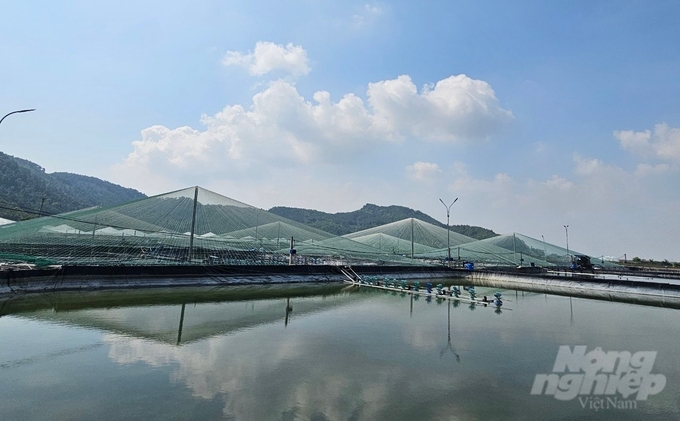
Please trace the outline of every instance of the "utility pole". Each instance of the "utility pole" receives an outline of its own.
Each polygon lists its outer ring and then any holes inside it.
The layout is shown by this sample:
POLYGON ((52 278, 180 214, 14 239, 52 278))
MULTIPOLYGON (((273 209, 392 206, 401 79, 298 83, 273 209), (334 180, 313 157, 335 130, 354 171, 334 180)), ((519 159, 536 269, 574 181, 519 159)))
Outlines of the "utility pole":
POLYGON ((440 198, 439 199, 442 204, 443 204, 446 209, 447 213, 446 212, 447 218, 447 266, 450 266, 451 259, 450 246, 450 231, 449 224, 450 210, 454 203, 455 204, 458 199, 459 198, 455 198, 455 199, 451 204, 447 206, 444 201, 440 198))
POLYGON ((545 239, 543 235, 541 235, 544 247, 544 253, 543 260, 546 261, 547 261, 547 253, 545 239))

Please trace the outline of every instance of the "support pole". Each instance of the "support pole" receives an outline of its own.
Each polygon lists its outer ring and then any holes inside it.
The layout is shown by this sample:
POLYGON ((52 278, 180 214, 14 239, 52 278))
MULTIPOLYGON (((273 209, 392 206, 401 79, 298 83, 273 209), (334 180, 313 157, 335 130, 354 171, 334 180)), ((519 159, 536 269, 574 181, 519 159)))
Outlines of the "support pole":
POLYGON ((188 259, 189 264, 191 264, 193 257, 193 243, 195 231, 196 213, 197 209, 198 187, 196 185, 195 190, 193 208, 192 221, 190 235, 188 259))
POLYGON ((412 250, 411 257, 413 260, 414 256, 414 218, 411 218, 411 252, 412 250))

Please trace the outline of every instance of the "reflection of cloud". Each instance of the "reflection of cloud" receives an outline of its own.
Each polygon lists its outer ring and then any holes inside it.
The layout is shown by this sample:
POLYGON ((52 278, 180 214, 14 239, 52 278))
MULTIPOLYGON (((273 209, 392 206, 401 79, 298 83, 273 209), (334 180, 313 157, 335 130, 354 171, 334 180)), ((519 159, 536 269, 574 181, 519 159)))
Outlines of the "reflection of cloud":
MULTIPOLYGON (((310 419, 323 415, 320 419, 391 419, 397 416, 401 409, 393 407, 395 396, 408 403, 409 396, 424 385, 420 367, 424 361, 415 361, 417 368, 389 358, 390 350, 385 350, 384 355, 371 355, 367 349, 358 349, 348 338, 322 333, 289 329, 284 332, 279 326, 267 325, 233 335, 212 338, 180 347, 110 334, 105 336, 104 341, 110 345, 109 357, 120 365, 141 362, 154 367, 166 365, 174 366, 171 376, 171 381, 185 384, 195 397, 208 400, 220 397, 225 400, 224 415, 241 420, 277 419, 283 413, 295 414, 295 419, 310 419), (413 390, 413 381, 419 381, 418 386, 413 390), (263 346, 262 338, 267 338, 267 346, 263 346), (370 364, 370 370, 366 370, 366 363, 370 364)), ((457 381, 449 371, 427 375, 426 386, 447 390, 452 383, 463 383, 463 378, 457 381)), ((417 341, 437 346, 436 340, 428 340, 425 335, 417 341)), ((338 331, 338 326, 322 324, 330 331, 338 331)), ((452 410, 449 403, 441 403, 442 408, 452 410)), ((425 408, 422 413, 426 415, 431 409, 425 408)))
MULTIPOLYGON (((168 366, 172 382, 186 386, 197 399, 224 401, 223 412, 226 418, 242 420, 283 419, 373 420, 384 419, 451 419, 454 414, 461 419, 542 419, 555 408, 546 406, 528 393, 534 374, 551 369, 559 344, 603 345, 609 349, 628 350, 646 346, 648 337, 623 337, 617 332, 645 330, 651 313, 665 310, 627 306, 622 314, 622 304, 573 299, 576 327, 570 324, 572 304, 569 298, 529 293, 507 297, 509 309, 498 316, 490 307, 470 311, 467 305, 450 307, 451 345, 461 356, 460 364, 451 356, 440 358, 440 349, 447 344, 447 306, 421 300, 414 304, 411 317, 408 298, 367 292, 370 302, 351 303, 310 317, 300 317, 285 330, 281 324, 261 324, 249 329, 203 340, 180 347, 110 334, 103 339, 110 345, 109 357, 119 364, 144 363, 153 367, 168 366), (535 404, 537 413, 527 415, 527 408, 535 404), (608 320, 605 324, 593 324, 591 320, 608 320), (480 416, 480 407, 487 416, 480 416)), ((670 358, 663 367, 660 355, 671 355, 676 335, 665 335, 666 340, 658 342, 660 371, 669 375, 678 371, 670 358)), ((577 405, 564 408, 564 417, 577 419, 582 409, 577 405)), ((480 288, 479 295, 488 294, 486 289, 480 288)))
POLYGON ((430 332, 423 329, 413 328, 410 329, 406 328, 403 332, 403 337, 404 341, 419 351, 429 351, 438 350, 441 346, 441 340, 433 336, 430 332))
POLYGON ((385 385, 389 383, 389 379, 375 379, 367 383, 358 376, 352 375, 338 362, 310 361, 306 371, 302 373, 296 369, 304 365, 305 354, 301 350, 302 339, 294 335, 276 341, 276 345, 271 347, 258 346, 257 339, 248 337, 252 333, 242 333, 237 340, 233 337, 219 337, 182 347, 177 347, 135 339, 127 340, 116 335, 107 335, 105 341, 111 344, 109 357, 119 363, 143 362, 152 366, 176 364, 177 368, 170 378, 175 382, 183 382, 198 398, 211 399, 222 395, 225 399, 224 415, 245 420, 258 420, 271 418, 273 414, 289 411, 303 418, 308 418, 320 410, 329 419, 347 419, 364 399, 380 401, 385 395, 385 385), (345 398, 354 395, 348 402, 357 402, 354 406, 345 406, 345 398))

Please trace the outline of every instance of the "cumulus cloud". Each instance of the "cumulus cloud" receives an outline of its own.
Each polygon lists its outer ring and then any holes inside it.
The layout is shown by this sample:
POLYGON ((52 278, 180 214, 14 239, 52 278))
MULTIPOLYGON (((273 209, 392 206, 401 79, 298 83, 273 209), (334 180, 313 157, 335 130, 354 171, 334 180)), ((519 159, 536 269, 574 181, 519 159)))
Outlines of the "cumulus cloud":
POLYGON ((420 92, 407 74, 397 78, 369 84, 368 93, 368 100, 374 111, 374 124, 380 129, 396 134, 409 132, 415 136, 430 140, 449 141, 459 141, 467 139, 485 139, 495 132, 505 123, 513 118, 512 113, 502 108, 491 86, 485 81, 472 79, 463 74, 438 81, 433 87, 427 86, 420 92))
MULTIPOLYGON (((365 100, 350 92, 334 102, 329 92, 321 91, 314 93, 310 101, 301 96, 293 83, 282 80, 273 81, 262 91, 254 95, 249 106, 229 105, 215 115, 201 117, 202 130, 185 127, 173 129, 158 125, 142 130, 140 139, 132 143, 133 150, 117 168, 119 180, 138 179, 132 184, 138 186, 141 173, 151 172, 180 180, 183 175, 214 174, 225 178, 246 172, 250 178, 269 170, 314 165, 349 165, 361 155, 388 145, 394 148, 405 142, 467 142, 485 140, 511 119, 513 114, 502 108, 488 83, 459 74, 442 80, 419 92, 408 75, 369 84, 365 100)), ((427 169, 421 166, 414 173, 424 177, 427 169)))
POLYGON ((222 61, 225 66, 240 66, 246 68, 251 75, 262 76, 268 73, 279 70, 286 72, 294 76, 300 76, 308 74, 311 70, 307 53, 301 46, 290 43, 286 45, 276 44, 272 42, 267 42, 261 41, 256 43, 254 50, 247 53, 235 51, 228 51, 222 61))
POLYGON ((680 128, 672 128, 666 123, 656 124, 653 131, 647 130, 640 132, 630 131, 614 131, 614 135, 619 141, 623 149, 635 154, 644 158, 653 158, 676 163, 680 163, 680 128))
POLYGON ((418 161, 413 164, 406 167, 406 170, 409 177, 415 180, 421 181, 430 180, 436 177, 441 171, 438 164, 434 163, 424 162, 418 161))

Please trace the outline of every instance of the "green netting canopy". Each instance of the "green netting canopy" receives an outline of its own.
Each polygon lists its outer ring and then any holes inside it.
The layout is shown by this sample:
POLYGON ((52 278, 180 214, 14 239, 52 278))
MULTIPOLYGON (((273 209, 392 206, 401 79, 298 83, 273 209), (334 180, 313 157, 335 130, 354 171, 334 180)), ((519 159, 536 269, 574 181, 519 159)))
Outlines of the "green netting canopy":
MULTIPOLYGON (((492 245, 506 250, 512 253, 512 259, 518 266, 523 258, 523 264, 527 264, 531 262, 536 262, 536 265, 545 266, 569 266, 572 262, 575 256, 584 255, 586 254, 573 250, 568 250, 562 247, 518 233, 512 233, 482 240, 479 242, 488 245, 492 245)), ((590 257, 591 263, 607 267, 619 267, 615 263, 607 261, 602 258, 590 257)))
POLYGON ((401 256, 390 255, 368 245, 322 231, 226 197, 199 187, 185 189, 106 208, 92 208, 0 226, 0 261, 27 261, 31 259, 58 264, 102 265, 123 264, 127 265, 180 264, 287 264, 291 237, 298 251, 296 258, 309 262, 325 261, 324 257, 348 260, 395 262, 403 260, 401 256))
POLYGON ((408 252, 410 255, 411 250, 410 246, 411 242, 434 249, 445 248, 448 244, 454 246, 475 241, 475 239, 449 230, 447 235, 447 229, 425 222, 415 218, 407 218, 402 220, 357 232, 345 235, 344 237, 356 240, 363 238, 366 241, 374 241, 367 239, 373 234, 385 234, 397 239, 408 242, 408 252))
POLYGON ((466 236, 414 218, 410 218, 342 236, 337 236, 268 212, 199 187, 193 187, 106 208, 90 208, 63 214, 0 225, 0 261, 28 262, 36 264, 107 265, 239 264, 288 264, 291 239, 297 252, 294 258, 298 263, 313 264, 442 264, 449 255, 456 262, 468 261, 486 265, 508 265, 567 266, 576 253, 520 234, 505 235, 478 241, 466 236))

